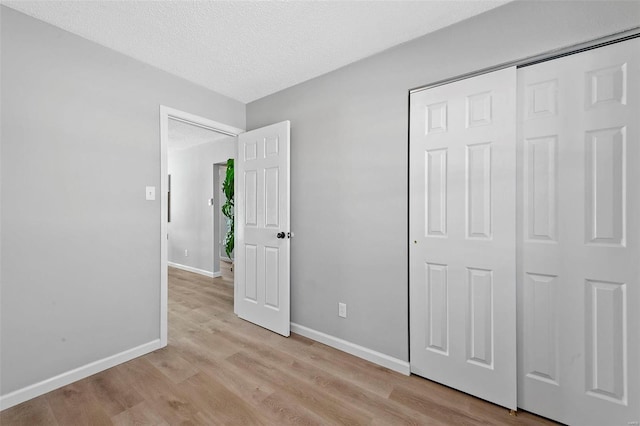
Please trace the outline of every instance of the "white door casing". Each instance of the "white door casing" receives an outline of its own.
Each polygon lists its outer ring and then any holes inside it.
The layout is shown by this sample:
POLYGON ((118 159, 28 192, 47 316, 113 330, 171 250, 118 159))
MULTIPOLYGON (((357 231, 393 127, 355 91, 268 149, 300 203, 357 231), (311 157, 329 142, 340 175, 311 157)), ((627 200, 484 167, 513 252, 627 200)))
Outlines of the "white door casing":
POLYGON ((640 38, 523 68, 518 71, 518 170, 518 216, 523 218, 518 227, 518 297, 519 407, 566 423, 578 425, 633 425, 640 421, 640 217, 640 38))
POLYGON ((235 165, 235 286, 234 311, 239 317, 285 336, 290 334, 290 186, 289 164, 290 126, 289 120, 244 133, 238 136, 238 153, 235 165))
POLYGON ((412 372, 511 409, 516 409, 516 304, 515 243, 516 77, 515 68, 509 68, 411 94, 410 119, 410 351, 412 372))

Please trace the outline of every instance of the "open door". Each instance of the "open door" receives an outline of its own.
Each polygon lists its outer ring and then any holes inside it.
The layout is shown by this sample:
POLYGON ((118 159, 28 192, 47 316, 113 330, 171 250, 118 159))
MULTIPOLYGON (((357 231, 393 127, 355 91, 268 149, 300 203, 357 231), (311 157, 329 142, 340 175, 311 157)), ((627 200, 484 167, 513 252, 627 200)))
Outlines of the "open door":
POLYGON ((238 135, 238 153, 235 165, 235 282, 234 311, 241 318, 285 336, 290 335, 290 178, 289 169, 290 121, 278 123, 238 135))

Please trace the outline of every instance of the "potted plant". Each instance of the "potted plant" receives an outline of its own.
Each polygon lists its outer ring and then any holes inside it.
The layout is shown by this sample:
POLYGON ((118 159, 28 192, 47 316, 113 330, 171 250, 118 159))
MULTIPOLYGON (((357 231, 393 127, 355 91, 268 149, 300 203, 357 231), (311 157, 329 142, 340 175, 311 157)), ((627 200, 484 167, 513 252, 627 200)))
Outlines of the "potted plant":
POLYGON ((224 242, 225 251, 227 255, 232 262, 231 270, 233 270, 233 256, 232 258, 234 247, 234 159, 228 159, 226 173, 223 183, 223 190, 226 200, 221 209, 223 214, 226 218, 228 226, 227 234, 225 235, 224 242))

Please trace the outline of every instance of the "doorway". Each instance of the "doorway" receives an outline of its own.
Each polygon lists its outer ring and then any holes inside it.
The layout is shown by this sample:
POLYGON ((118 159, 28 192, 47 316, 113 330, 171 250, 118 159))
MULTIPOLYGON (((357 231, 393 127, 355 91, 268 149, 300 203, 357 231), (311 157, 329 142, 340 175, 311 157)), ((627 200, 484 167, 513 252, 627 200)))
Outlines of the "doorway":
MULTIPOLYGON (((168 162, 169 124, 172 120, 221 133, 231 137, 224 140, 224 150, 216 150, 209 160, 213 164, 233 158, 235 163, 234 174, 237 178, 234 183, 235 219, 234 239, 239 249, 235 249, 238 277, 234 272, 234 312, 241 318, 286 336, 290 334, 290 238, 294 235, 290 228, 290 121, 284 121, 246 132, 239 129, 161 105, 160 110, 161 159, 161 213, 160 342, 162 347, 167 345, 168 323, 168 191, 169 187, 168 162), (215 160, 225 149, 226 154, 215 160)), ((172 176, 172 197, 175 198, 175 176, 172 176)), ((209 195, 209 206, 213 197, 209 195)))
POLYGON ((218 224, 226 222, 220 216, 221 206, 225 199, 219 196, 219 189, 218 167, 225 165, 220 161, 233 157, 233 137, 211 130, 169 119, 168 164, 169 187, 168 192, 169 201, 168 206, 168 262, 170 266, 207 276, 214 278, 220 276, 220 253, 217 246, 224 237, 218 224))
POLYGON ((215 165, 226 163, 227 159, 236 157, 236 136, 244 130, 213 121, 209 119, 161 105, 160 109, 161 159, 161 267, 160 338, 162 347, 167 346, 168 267, 170 262, 181 269, 209 276, 220 275, 220 259, 217 240, 220 228, 216 224, 216 215, 218 192, 215 182, 217 178, 215 165))

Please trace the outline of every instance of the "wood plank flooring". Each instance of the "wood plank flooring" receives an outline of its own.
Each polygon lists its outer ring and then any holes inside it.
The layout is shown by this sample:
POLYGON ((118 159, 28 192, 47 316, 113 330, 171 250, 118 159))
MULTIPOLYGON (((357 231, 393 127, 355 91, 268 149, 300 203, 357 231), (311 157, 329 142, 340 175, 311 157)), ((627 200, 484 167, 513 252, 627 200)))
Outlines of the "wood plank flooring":
POLYGON ((102 372, 6 410, 0 414, 0 422, 3 426, 18 425, 216 425, 221 424, 252 425, 537 425, 554 423, 524 412, 513 418, 505 409, 416 376, 404 376, 295 334, 285 338, 237 318, 233 313, 233 281, 226 263, 222 278, 213 279, 171 268, 169 274, 169 345, 165 348, 102 372))

